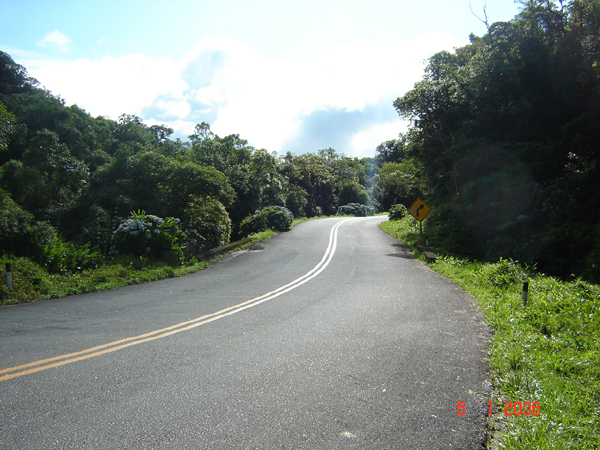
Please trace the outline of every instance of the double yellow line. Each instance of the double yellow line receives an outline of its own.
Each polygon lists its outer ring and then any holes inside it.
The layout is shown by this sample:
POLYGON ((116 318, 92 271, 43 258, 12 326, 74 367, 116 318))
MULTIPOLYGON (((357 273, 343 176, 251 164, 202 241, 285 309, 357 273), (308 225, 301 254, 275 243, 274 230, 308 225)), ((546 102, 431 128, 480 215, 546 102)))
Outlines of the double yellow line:
POLYGON ((342 224, 351 219, 345 219, 335 224, 331 230, 327 249, 321 261, 311 270, 301 277, 275 290, 238 304, 207 315, 202 316, 188 321, 136 336, 122 339, 76 352, 62 355, 29 363, 0 370, 0 381, 5 381, 10 379, 91 358, 143 343, 158 339, 189 330, 255 306, 277 297, 298 287, 319 275, 329 264, 335 252, 337 245, 337 231, 342 224))

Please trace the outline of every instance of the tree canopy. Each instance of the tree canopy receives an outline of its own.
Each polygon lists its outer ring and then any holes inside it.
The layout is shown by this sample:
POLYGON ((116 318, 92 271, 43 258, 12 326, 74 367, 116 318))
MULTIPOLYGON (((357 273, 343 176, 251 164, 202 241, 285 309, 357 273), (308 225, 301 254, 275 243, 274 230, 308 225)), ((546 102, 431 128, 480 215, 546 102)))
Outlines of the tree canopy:
POLYGON ((494 23, 483 37, 471 36, 470 44, 450 52, 440 52, 430 57, 423 79, 393 103, 399 114, 411 121, 412 127, 406 138, 406 154, 418 161, 437 207, 439 221, 445 221, 444 232, 454 237, 454 250, 475 257, 496 260, 499 256, 516 258, 564 276, 575 273, 597 276, 600 247, 600 195, 598 191, 600 135, 595 131, 600 121, 600 89, 598 64, 600 56, 600 2, 593 0, 562 1, 528 0, 523 2, 520 14, 511 21, 494 23), (467 247, 461 237, 466 233, 473 237, 467 247))

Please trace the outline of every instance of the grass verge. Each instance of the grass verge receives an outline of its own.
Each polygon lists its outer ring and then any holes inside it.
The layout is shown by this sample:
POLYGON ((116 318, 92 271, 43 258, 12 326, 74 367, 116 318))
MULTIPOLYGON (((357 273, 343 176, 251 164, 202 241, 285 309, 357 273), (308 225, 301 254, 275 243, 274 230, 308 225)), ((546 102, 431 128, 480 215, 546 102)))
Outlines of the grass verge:
MULTIPOLYGON (((490 434, 489 447, 512 449, 600 449, 600 286, 587 283, 577 279, 567 282, 542 274, 511 260, 501 260, 492 264, 463 260, 443 255, 431 268, 459 285, 475 298, 494 334, 489 356, 489 361, 494 389, 493 414, 490 419, 490 434), (529 280, 529 293, 526 304, 522 304, 522 284, 529 280), (535 415, 532 406, 527 413, 526 403, 539 402, 539 415, 535 415)), ((380 226, 385 231, 413 247, 419 239, 419 228, 412 217, 384 222, 380 226)))

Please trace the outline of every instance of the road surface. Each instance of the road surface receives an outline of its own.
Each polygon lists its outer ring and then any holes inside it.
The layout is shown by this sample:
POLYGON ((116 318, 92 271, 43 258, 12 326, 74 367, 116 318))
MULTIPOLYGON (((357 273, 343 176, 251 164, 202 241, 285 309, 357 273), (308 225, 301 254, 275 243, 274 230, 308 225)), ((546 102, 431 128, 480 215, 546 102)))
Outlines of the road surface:
POLYGON ((362 218, 332 218, 301 223, 288 232, 218 260, 207 269, 188 276, 97 293, 0 308, 0 449, 473 449, 484 448, 487 405, 490 391, 485 357, 490 334, 469 297, 460 288, 435 274, 401 243, 379 229, 381 217, 362 218), (464 402, 466 414, 458 415, 457 403, 464 402))

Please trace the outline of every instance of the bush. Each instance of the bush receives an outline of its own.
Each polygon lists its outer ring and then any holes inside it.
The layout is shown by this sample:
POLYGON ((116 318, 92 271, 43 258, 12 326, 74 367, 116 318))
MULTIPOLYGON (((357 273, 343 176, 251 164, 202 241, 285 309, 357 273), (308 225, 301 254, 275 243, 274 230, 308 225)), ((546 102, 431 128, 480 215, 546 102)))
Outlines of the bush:
POLYGON ((525 268, 516 261, 500 258, 498 262, 484 265, 481 272, 482 277, 488 281, 491 287, 495 287, 503 289, 512 286, 518 286, 529 277, 527 272, 530 268, 525 268))
POLYGON ((22 208, 13 200, 7 192, 0 189, 0 248, 5 252, 18 256, 27 256, 31 257, 39 254, 41 246, 48 244, 56 233, 56 230, 49 224, 42 222, 36 222, 33 215, 22 208))
POLYGON ((122 221, 123 217, 114 216, 108 211, 100 206, 96 205, 92 205, 87 212, 82 212, 81 216, 87 215, 83 222, 83 231, 73 241, 80 243, 89 242, 92 246, 97 248, 105 254, 110 250, 110 240, 114 231, 122 221))
POLYGON ((367 216, 370 212, 370 208, 362 204, 356 203, 350 203, 343 206, 338 207, 337 215, 351 215, 359 217, 367 216))
POLYGON ((103 259, 101 254, 97 251, 91 248, 89 244, 85 244, 84 246, 78 247, 68 242, 64 242, 60 236, 55 235, 49 243, 41 246, 40 253, 36 261, 50 273, 74 273, 86 269, 95 268, 99 266, 103 259))
POLYGON ((399 220, 405 217, 407 213, 407 208, 402 204, 395 204, 390 207, 389 212, 389 220, 399 220))
POLYGON ((290 210, 284 207, 278 206, 269 206, 259 210, 258 210, 253 214, 246 217, 240 224, 240 231, 239 233, 241 237, 246 237, 252 234, 263 231, 267 229, 271 229, 277 231, 286 231, 290 229, 294 217, 290 210))
POLYGON ((183 259, 183 253, 179 245, 185 236, 178 228, 179 219, 168 217, 164 219, 153 215, 147 215, 144 211, 132 212, 130 218, 121 223, 111 238, 112 250, 114 255, 122 255, 145 256, 156 259, 160 259, 172 265, 180 264, 183 259))
POLYGON ((194 200, 184 209, 182 220, 182 225, 187 236, 186 241, 187 250, 190 255, 194 255, 202 251, 222 246, 228 244, 230 240, 231 230, 231 220, 223 204, 215 199, 209 197, 202 199, 194 200))

